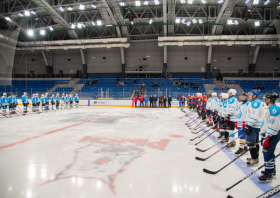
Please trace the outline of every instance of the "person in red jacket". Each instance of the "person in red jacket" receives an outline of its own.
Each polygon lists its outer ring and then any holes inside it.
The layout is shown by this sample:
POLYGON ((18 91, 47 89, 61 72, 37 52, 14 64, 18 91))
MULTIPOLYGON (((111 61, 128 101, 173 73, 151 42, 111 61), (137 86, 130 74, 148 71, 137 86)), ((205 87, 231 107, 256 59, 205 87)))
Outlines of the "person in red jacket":
POLYGON ((140 97, 140 107, 143 106, 144 108, 144 102, 143 104, 144 100, 144 98, 142 94, 140 97))
POLYGON ((182 96, 180 99, 182 108, 185 107, 185 103, 186 99, 185 96, 182 96))
POLYGON ((135 107, 136 107, 138 99, 136 95, 134 99, 135 107))

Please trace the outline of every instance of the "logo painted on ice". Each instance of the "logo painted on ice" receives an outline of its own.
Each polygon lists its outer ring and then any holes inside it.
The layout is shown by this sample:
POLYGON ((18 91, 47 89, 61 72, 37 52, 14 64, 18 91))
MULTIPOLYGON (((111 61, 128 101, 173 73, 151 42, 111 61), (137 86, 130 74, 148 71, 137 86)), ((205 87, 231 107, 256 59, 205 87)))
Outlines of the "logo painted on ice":
POLYGON ((144 147, 160 150, 164 150, 170 140, 164 139, 159 142, 149 142, 148 144, 149 139, 140 139, 118 138, 109 138, 91 137, 87 136, 78 142, 83 143, 90 143, 75 150, 73 159, 71 163, 65 166, 65 169, 59 172, 55 177, 55 178, 44 183, 42 185, 62 179, 71 179, 74 183, 76 180, 76 178, 81 179, 96 179, 100 181, 108 186, 116 195, 114 182, 117 176, 121 173, 126 170, 127 166, 131 164, 135 159, 139 158, 146 153, 144 147))

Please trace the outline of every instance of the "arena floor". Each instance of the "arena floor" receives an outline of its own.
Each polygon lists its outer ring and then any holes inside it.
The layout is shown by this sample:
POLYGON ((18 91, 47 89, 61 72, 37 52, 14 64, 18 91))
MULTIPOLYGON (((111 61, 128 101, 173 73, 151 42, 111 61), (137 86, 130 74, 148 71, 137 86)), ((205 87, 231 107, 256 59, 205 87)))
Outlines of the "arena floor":
MULTIPOLYGON (((272 183, 261 183, 257 181, 260 171, 227 192, 222 192, 213 188, 213 183, 223 187, 229 187, 256 169, 245 166, 245 160, 250 155, 245 155, 216 175, 212 175, 202 172, 203 168, 215 171, 222 167, 235 157, 234 153, 236 149, 225 149, 206 161, 196 161, 195 156, 207 157, 224 145, 216 146, 204 153, 195 150, 195 146, 188 144, 189 140, 195 136, 184 123, 188 118, 179 119, 184 115, 179 109, 150 109, 91 107, 84 107, 79 109, 61 110, 41 114, 29 113, 25 116, 15 116, 11 118, 0 117, 0 198, 90 198, 94 197, 101 198, 119 197, 124 198, 166 198, 207 197, 224 198, 229 195, 240 198, 256 197, 280 184, 280 177, 274 179, 272 183)), ((199 148, 205 149, 217 142, 218 133, 199 144, 199 148)), ((276 160, 279 175, 280 158, 276 160)), ((260 161, 264 162, 261 154, 260 161)), ((280 193, 273 197, 280 197, 280 193)), ((280 144, 277 151, 280 152, 280 144)))

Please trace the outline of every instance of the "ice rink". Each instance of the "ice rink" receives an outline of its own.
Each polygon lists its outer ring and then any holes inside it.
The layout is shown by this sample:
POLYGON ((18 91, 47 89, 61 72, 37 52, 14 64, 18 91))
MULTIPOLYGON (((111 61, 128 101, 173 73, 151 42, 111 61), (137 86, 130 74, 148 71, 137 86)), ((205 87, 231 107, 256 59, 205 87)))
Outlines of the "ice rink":
MULTIPOLYGON (((194 146, 189 144, 189 140, 196 136, 184 123, 190 119, 186 117, 180 118, 186 114, 175 108, 169 109, 165 108, 159 109, 91 107, 84 107, 79 109, 61 110, 38 114, 29 112, 26 116, 14 116, 10 118, 0 117, 0 198, 112 198, 116 197, 127 198, 179 198, 206 197, 225 198, 229 195, 238 198, 249 198, 258 196, 280 184, 280 175, 270 183, 259 183, 257 178, 261 175, 259 171, 226 193, 212 187, 213 183, 223 187, 229 187, 247 175, 258 167, 247 167, 245 161, 249 154, 244 155, 226 168, 214 176, 203 172, 203 168, 215 171, 219 169, 236 157, 234 153, 237 148, 223 150, 205 161, 197 161, 195 157, 208 157, 224 145, 218 145, 203 153, 196 150, 194 146)), ((198 145, 198 148, 205 149, 216 143, 218 134, 218 132, 198 145)), ((280 171, 280 156, 276 161, 278 175, 280 171)), ((263 162, 263 156, 260 152, 260 166, 263 162)), ((276 152, 280 153, 280 143, 276 152)), ((273 197, 280 197, 279 193, 273 197)), ((197 142, 202 139, 193 141, 197 142)))

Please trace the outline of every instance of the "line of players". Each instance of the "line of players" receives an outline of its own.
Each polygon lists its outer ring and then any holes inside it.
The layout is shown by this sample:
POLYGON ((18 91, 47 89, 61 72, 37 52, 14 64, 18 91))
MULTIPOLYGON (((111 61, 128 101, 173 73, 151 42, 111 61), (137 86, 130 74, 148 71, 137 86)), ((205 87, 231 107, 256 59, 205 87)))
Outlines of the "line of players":
MULTIPOLYGON (((259 141, 263 147, 263 151, 264 161, 267 162, 275 157, 275 150, 280 138, 280 107, 276 105, 276 102, 279 97, 277 93, 269 92, 264 95, 264 102, 260 100, 260 96, 261 92, 258 90, 252 90, 248 93, 244 93, 239 96, 239 100, 235 97, 236 93, 236 89, 229 89, 227 93, 221 93, 217 98, 217 93, 213 92, 209 98, 205 95, 198 93, 194 96, 189 96, 187 102, 190 109, 196 110, 198 114, 202 117, 202 122, 205 122, 207 126, 217 130, 221 134, 218 138, 222 140, 222 143, 226 143, 228 147, 236 147, 235 134, 238 132, 238 137, 240 137, 239 143, 239 147, 235 154, 238 155, 250 149, 251 158, 247 158, 247 166, 253 166, 258 165, 259 161, 259 148, 260 150, 259 141), (265 103, 267 106, 267 110, 265 110, 265 103), (259 139, 261 135, 261 141, 259 139)), ((275 160, 273 160, 265 165, 265 171, 262 171, 262 176, 259 177, 259 181, 271 181, 272 178, 276 176, 275 160)))
MULTIPOLYGON (((32 111, 35 112, 39 112, 41 106, 41 111, 45 111, 59 109, 59 105, 61 104, 61 110, 66 108, 68 109, 73 108, 73 105, 75 101, 75 107, 78 108, 79 100, 78 93, 74 98, 72 94, 70 94, 68 98, 68 94, 62 94, 61 99, 58 92, 56 96, 53 94, 49 99, 48 93, 42 94, 40 99, 38 93, 34 94, 32 98, 31 97, 32 111), (51 103, 51 110, 49 107, 51 103), (56 108, 53 107, 55 106, 56 108)), ((16 110, 18 105, 17 96, 16 94, 11 94, 8 98, 6 93, 3 93, 3 95, 0 99, 0 107, 2 110, 2 115, 7 116, 7 112, 10 116, 12 114, 16 114, 16 110)), ((24 93, 21 99, 23 106, 23 112, 21 113, 26 113, 29 111, 27 111, 29 103, 28 94, 24 93)))

